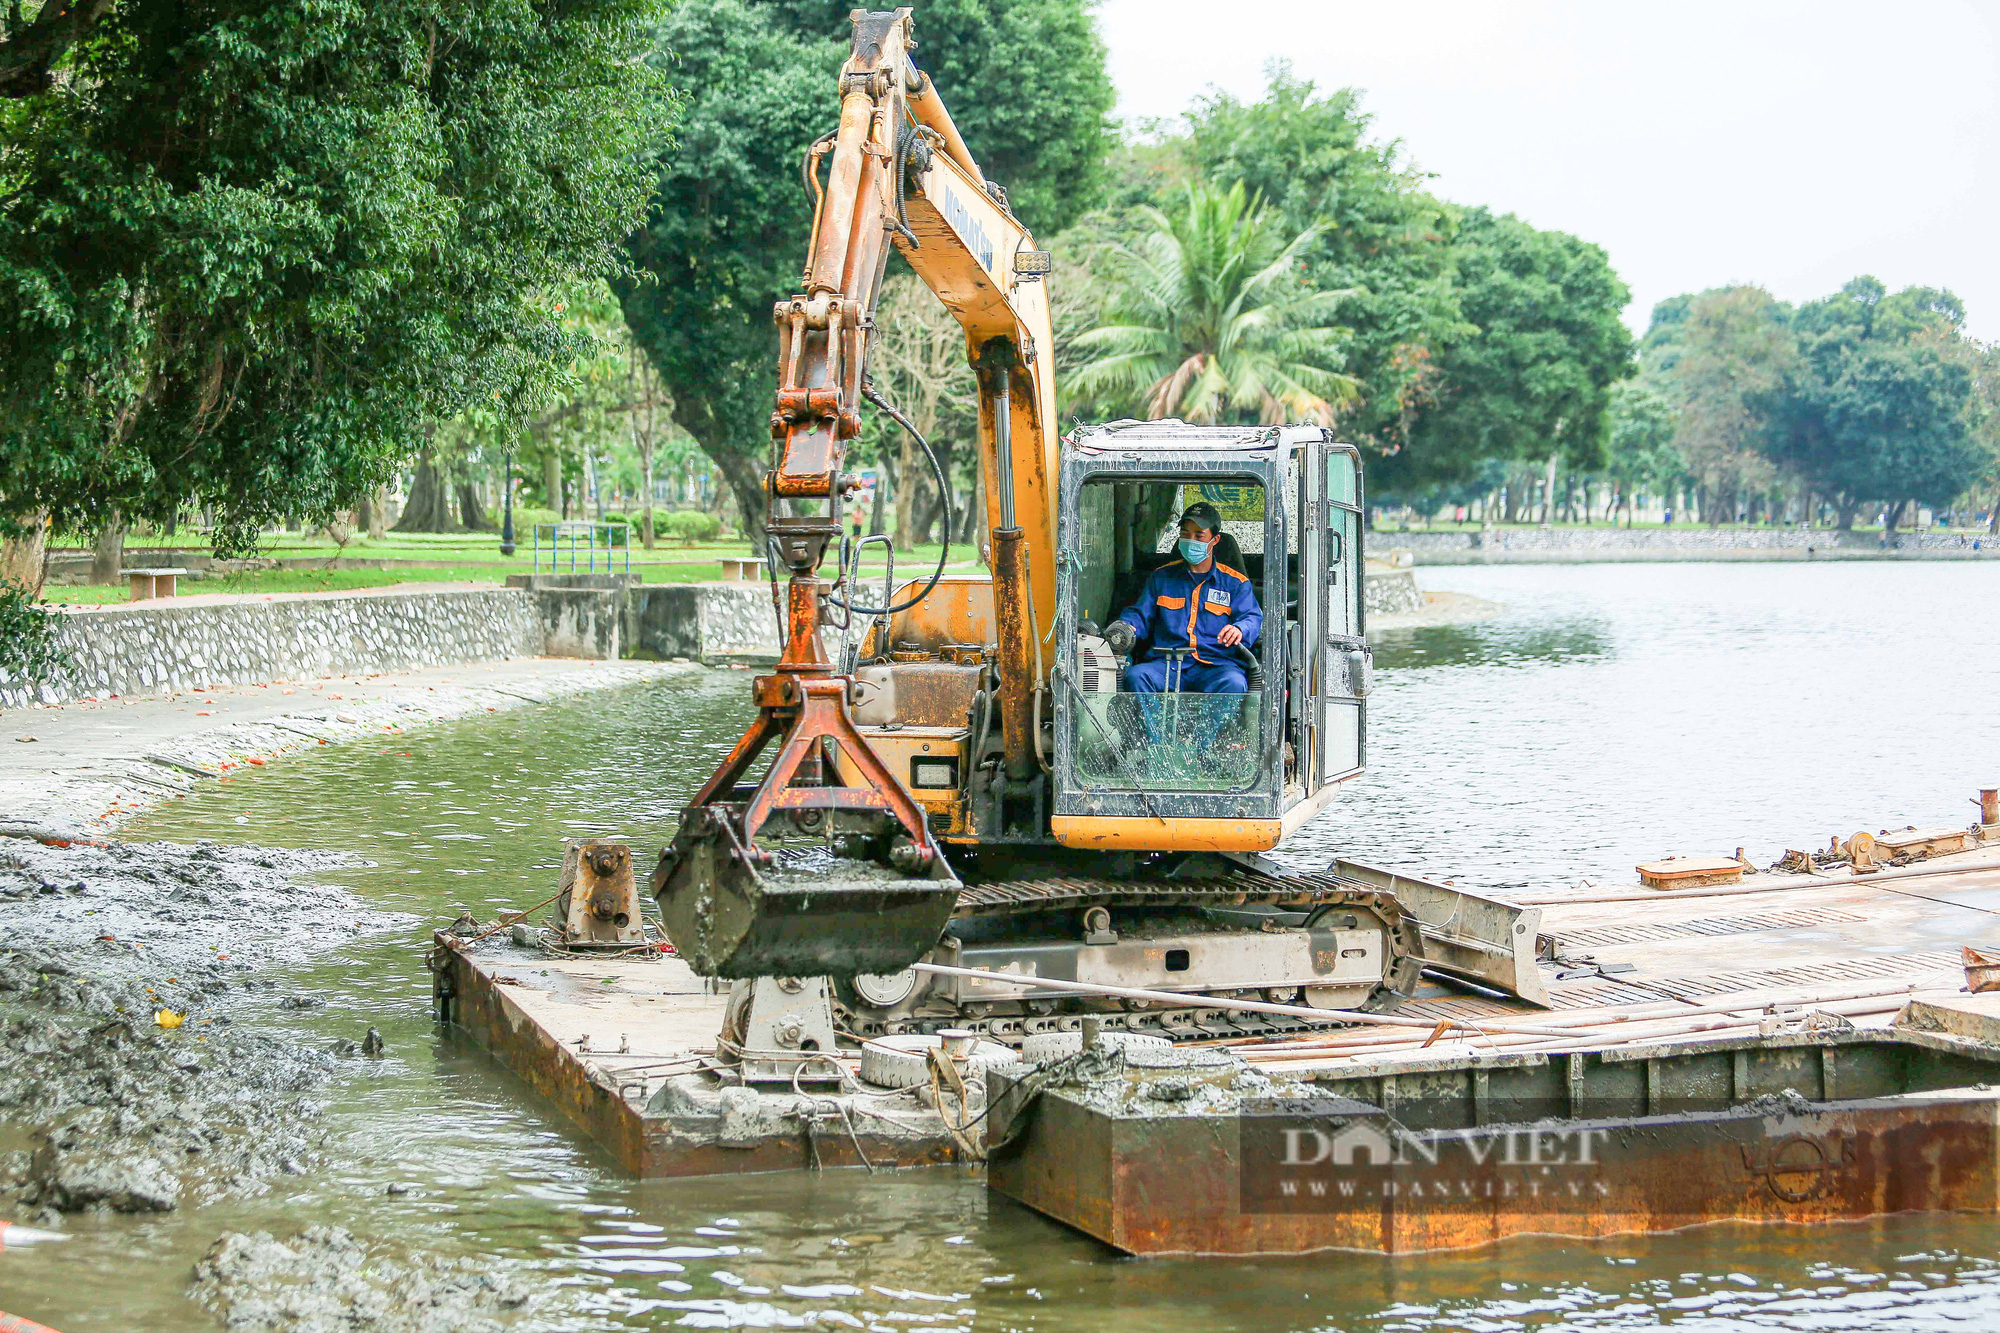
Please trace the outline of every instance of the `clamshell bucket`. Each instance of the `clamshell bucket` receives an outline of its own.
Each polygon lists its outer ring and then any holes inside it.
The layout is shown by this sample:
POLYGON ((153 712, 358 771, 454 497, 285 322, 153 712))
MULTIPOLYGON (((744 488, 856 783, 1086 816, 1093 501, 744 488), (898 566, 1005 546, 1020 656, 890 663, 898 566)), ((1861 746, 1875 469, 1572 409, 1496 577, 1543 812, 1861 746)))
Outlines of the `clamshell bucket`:
POLYGON ((761 714, 717 773, 683 812, 679 831, 661 858, 652 884, 667 934, 684 960, 699 974, 735 978, 898 972, 936 945, 961 887, 930 832, 924 811, 868 747, 847 716, 845 678, 783 675, 758 678, 761 714), (762 849, 756 835, 771 820, 838 833, 850 845, 888 854, 889 866, 820 849, 801 854, 762 849), (762 782, 753 787, 737 784, 766 746, 782 737, 782 747, 762 782), (824 756, 835 747, 852 761, 853 780, 843 780, 824 756))
POLYGON ((931 857, 928 870, 913 878, 870 861, 823 855, 806 860, 778 857, 759 868, 725 836, 693 841, 655 884, 665 929, 681 955, 697 973, 728 978, 826 975, 845 980, 858 973, 892 973, 907 967, 935 947, 952 912, 961 886, 942 856, 931 857))

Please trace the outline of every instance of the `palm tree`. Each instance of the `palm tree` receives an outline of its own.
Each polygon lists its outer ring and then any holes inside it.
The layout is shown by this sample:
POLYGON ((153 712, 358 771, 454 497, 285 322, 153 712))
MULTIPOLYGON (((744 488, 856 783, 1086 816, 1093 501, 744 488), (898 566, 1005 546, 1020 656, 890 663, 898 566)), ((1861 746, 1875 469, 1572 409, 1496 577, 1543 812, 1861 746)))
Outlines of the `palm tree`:
POLYGON ((1226 190, 1195 183, 1173 216, 1150 206, 1142 211, 1153 228, 1134 245, 1112 247, 1118 287, 1109 300, 1109 322, 1078 336, 1075 346, 1089 358, 1070 381, 1076 397, 1103 409, 1207 423, 1235 421, 1332 423, 1337 405, 1358 397, 1359 381, 1341 372, 1348 332, 1332 323, 1334 310, 1352 291, 1313 290, 1301 277, 1302 257, 1325 230, 1318 224, 1287 240, 1275 229, 1273 215, 1238 184, 1226 190))

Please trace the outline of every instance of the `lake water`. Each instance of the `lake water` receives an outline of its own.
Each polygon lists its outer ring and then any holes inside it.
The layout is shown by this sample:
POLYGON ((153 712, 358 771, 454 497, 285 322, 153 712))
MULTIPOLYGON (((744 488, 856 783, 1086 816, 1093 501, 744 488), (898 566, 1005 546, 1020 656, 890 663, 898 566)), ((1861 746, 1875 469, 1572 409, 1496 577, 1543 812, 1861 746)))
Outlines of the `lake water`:
MULTIPOLYGON (((651 850, 748 720, 747 673, 710 673, 318 752, 211 785, 142 819, 132 836, 350 848, 374 863, 338 876, 373 903, 420 914, 424 929, 349 944, 291 982, 328 1000, 320 1011, 269 1010, 254 1021, 319 1043, 379 1026, 391 1049, 333 1094, 334 1163, 248 1201, 160 1218, 78 1217, 68 1245, 0 1255, 0 1305, 69 1332, 207 1327, 183 1296, 190 1265, 224 1229, 291 1231, 313 1220, 526 1273, 541 1293, 520 1327, 555 1330, 693 1327, 1188 1330, 1786 1329, 1962 1329, 2000 1326, 2000 1235, 1991 1218, 1909 1216, 1817 1230, 1721 1227, 1592 1245, 1520 1239, 1478 1253, 1393 1260, 1351 1256, 1251 1262, 1132 1261, 1004 1201, 956 1170, 634 1183, 488 1059, 433 1028, 420 958, 432 922, 545 898, 567 834, 618 833, 651 850)), ((1746 848, 1760 861, 1866 827, 1966 823, 1975 787, 2000 783, 1996 634, 2000 568, 1978 564, 1463 567, 1419 571, 1423 583, 1506 603, 1498 620, 1380 636, 1369 774, 1284 852, 1304 864, 1338 853, 1497 887, 1629 877, 1635 859, 1746 848)))

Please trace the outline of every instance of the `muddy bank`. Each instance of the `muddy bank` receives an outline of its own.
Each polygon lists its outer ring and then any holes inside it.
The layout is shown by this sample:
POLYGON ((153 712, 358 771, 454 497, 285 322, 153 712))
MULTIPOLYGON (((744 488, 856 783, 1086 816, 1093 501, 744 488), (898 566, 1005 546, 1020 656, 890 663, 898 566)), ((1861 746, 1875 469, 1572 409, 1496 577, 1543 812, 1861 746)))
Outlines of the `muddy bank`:
POLYGON ((1423 609, 1404 612, 1371 613, 1366 620, 1369 633, 1480 621, 1496 617, 1507 611, 1504 604, 1464 593, 1432 591, 1423 593, 1423 609))
MULTIPOLYGON (((60 1215, 93 1209, 129 1213, 164 1212, 253 1192, 278 1173, 301 1175, 320 1158, 319 1106, 312 1096, 333 1074, 334 1056, 218 1026, 195 1038, 156 1029, 150 1016, 105 1018, 85 1012, 15 1014, 6 1020, 0 1064, 0 1109, 13 1135, 24 1134, 33 1146, 7 1153, 0 1176, 27 1214, 43 1226, 60 1226, 60 1215)), ((10 973, 39 971, 52 961, 13 955, 4 964, 10 973)))
POLYGON ((51 1224, 59 1214, 90 1209, 157 1213, 251 1191, 277 1173, 301 1174, 317 1160, 319 1105, 313 1095, 337 1074, 339 1056, 236 1028, 238 1012, 253 1001, 269 1004, 279 980, 261 973, 276 964, 296 963, 363 933, 403 929, 410 918, 363 907, 344 890, 295 882, 293 876, 345 861, 335 854, 212 845, 130 844, 54 846, 14 837, 0 841, 0 916, 8 925, 0 956, 0 1115, 13 1150, 0 1157, 0 1185, 15 1197, 23 1214, 51 1224))
POLYGON ((339 1227, 312 1226, 282 1242, 265 1232, 225 1234, 196 1266, 190 1295, 230 1330, 341 1333, 362 1327, 384 1333, 488 1333, 504 1326, 498 1317, 528 1304, 528 1289, 509 1275, 497 1274, 472 1265, 368 1243, 339 1227))
MULTIPOLYGON (((295 878, 351 860, 337 854, 201 844, 49 844, 0 837, 0 918, 8 927, 0 952, 0 1148, 0 1215, 62 1231, 67 1215, 88 1212, 145 1214, 187 1210, 263 1192, 278 1175, 302 1175, 323 1163, 327 1139, 322 1104, 348 1063, 366 1059, 358 1041, 336 1039, 321 1048, 238 1026, 247 1010, 313 1005, 307 997, 280 996, 278 970, 365 934, 404 930, 412 919, 366 907, 346 891, 295 878)), ((203 1303, 240 1328, 393 1327, 335 1319, 267 1321, 271 1300, 258 1294, 263 1267, 222 1263, 203 1303)), ((352 1282, 322 1291, 316 1310, 364 1309, 352 1282)), ((313 1265, 331 1279, 347 1272, 321 1254, 313 1265)), ((407 1327, 480 1327, 456 1316, 445 1322, 407 1327)), ((393 1271, 370 1259, 370 1273, 393 1271)))
POLYGON ((260 968, 301 962, 363 932, 407 928, 414 919, 368 908, 346 890, 303 881, 297 877, 355 861, 344 853, 216 844, 43 842, 30 837, 0 838, 0 916, 9 948, 44 947, 60 952, 82 975, 109 981, 140 979, 159 988, 170 974, 184 978, 174 997, 187 1000, 186 979, 211 976, 218 982, 245 982, 260 968))
MULTIPOLYGON (((115 841, 114 829, 147 806, 310 748, 385 739, 433 723, 547 702, 699 668, 522 661, 374 679, 281 683, 151 699, 111 699, 6 714, 9 766, 0 783, 0 1217, 65 1231, 82 1214, 241 1213, 234 1201, 268 1194, 280 1179, 339 1166, 326 1107, 384 1051, 367 1014, 303 1042, 277 1012, 319 1007, 319 998, 286 992, 292 971, 361 937, 404 934, 415 919, 370 907, 348 890, 313 882, 331 869, 359 863, 343 852, 115 841)), ((516 1291, 477 1272, 331 1228, 289 1237, 227 1231, 219 1219, 187 1295, 231 1329, 450 1329, 495 1327, 521 1305, 516 1291)), ((190 1307, 176 1326, 207 1326, 208 1318, 190 1307)))

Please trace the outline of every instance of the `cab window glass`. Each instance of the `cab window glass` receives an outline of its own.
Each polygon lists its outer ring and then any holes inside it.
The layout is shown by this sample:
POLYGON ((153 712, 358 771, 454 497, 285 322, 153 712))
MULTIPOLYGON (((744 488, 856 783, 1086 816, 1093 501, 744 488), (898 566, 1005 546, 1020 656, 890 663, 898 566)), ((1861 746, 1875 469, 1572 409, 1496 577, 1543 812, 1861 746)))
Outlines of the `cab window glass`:
POLYGON ((1331 452, 1327 459, 1327 499, 1334 504, 1357 505, 1356 463, 1353 456, 1342 452, 1331 452))
POLYGON ((1330 609, 1329 631, 1335 635, 1354 637, 1360 634, 1361 600, 1361 578, 1355 543, 1359 540, 1359 514, 1355 509, 1341 507, 1358 505, 1357 463, 1352 455, 1337 451, 1328 453, 1326 480, 1328 526, 1332 538, 1328 547, 1329 566, 1336 569, 1352 569, 1352 575, 1340 574, 1334 582, 1339 593, 1330 609))
MULTIPOLYGON (((1189 481, 1098 479, 1082 487, 1074 562, 1077 636, 1069 686, 1070 751, 1077 785, 1104 790, 1241 791, 1259 785, 1263 765, 1263 684, 1256 654, 1220 644, 1222 630, 1262 608, 1267 492, 1254 480, 1189 481), (1217 508, 1223 537, 1214 558, 1234 573, 1187 574, 1178 551, 1180 513, 1199 500, 1217 508), (1143 626, 1129 652, 1113 648, 1105 629, 1128 610, 1143 626), (1154 586, 1154 575, 1161 570, 1173 586, 1154 586)), ((1269 625, 1282 633, 1281 607, 1269 625)))

